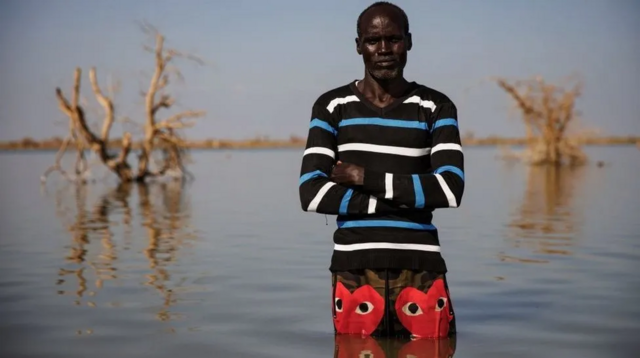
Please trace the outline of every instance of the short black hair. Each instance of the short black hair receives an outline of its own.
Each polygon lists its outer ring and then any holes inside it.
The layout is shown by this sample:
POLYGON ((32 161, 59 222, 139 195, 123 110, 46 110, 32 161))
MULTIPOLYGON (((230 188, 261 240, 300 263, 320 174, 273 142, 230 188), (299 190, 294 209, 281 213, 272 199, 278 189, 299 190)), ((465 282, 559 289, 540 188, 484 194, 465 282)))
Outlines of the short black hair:
POLYGON ((377 1, 362 11, 357 20, 357 35, 359 39, 362 35, 361 26, 361 21, 365 13, 373 8, 383 6, 387 6, 391 7, 400 12, 401 15, 404 21, 404 34, 407 35, 409 34, 409 21, 407 16, 403 9, 396 5, 387 1, 377 1))

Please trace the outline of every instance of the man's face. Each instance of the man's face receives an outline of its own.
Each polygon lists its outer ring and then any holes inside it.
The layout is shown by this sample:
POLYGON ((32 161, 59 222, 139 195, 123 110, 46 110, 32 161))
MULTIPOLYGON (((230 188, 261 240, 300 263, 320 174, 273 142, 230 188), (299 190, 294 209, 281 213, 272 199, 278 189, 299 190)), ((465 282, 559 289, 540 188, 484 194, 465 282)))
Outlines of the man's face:
POLYGON ((382 6, 368 11, 363 17, 361 23, 361 37, 356 40, 358 53, 362 55, 365 67, 370 74, 375 78, 381 80, 388 80, 396 78, 402 75, 407 59, 407 53, 411 48, 411 36, 404 34, 404 22, 400 13, 391 8, 382 6))

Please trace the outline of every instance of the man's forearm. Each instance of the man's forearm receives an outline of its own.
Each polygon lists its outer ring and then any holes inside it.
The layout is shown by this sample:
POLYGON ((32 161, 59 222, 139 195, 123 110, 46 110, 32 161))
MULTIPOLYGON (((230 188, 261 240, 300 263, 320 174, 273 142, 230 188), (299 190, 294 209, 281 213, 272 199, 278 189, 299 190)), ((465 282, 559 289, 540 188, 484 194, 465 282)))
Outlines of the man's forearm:
POLYGON ((432 173, 410 174, 398 174, 372 171, 365 168, 363 182, 364 192, 382 199, 390 200, 398 204, 414 208, 450 208, 459 206, 463 195, 465 183, 464 168, 464 157, 461 146, 456 109, 452 103, 441 105, 435 114, 435 118, 431 128, 433 146, 430 153, 432 167, 435 168, 432 173))
POLYGON ((337 215, 387 213, 399 211, 399 207, 386 200, 380 200, 374 196, 349 187, 338 184, 329 178, 332 169, 335 164, 336 142, 337 131, 331 121, 327 111, 318 105, 313 107, 308 137, 302 161, 299 184, 299 195, 302 211, 337 215))
POLYGON ((299 194, 303 211, 334 215, 356 215, 397 212, 400 208, 387 200, 381 200, 372 195, 366 194, 359 190, 338 184, 328 179, 326 175, 318 173, 311 178, 302 176, 299 188, 299 194))

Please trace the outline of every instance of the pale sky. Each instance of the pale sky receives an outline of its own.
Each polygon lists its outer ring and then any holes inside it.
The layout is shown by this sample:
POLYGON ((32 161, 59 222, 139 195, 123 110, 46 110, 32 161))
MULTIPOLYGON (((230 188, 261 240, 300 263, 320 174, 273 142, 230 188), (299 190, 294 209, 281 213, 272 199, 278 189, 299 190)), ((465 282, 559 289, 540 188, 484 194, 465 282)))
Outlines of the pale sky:
MULTIPOLYGON (((166 35, 168 45, 199 55, 213 64, 207 68, 187 62, 178 62, 187 81, 184 85, 176 84, 172 88, 183 108, 204 109, 209 113, 188 135, 193 138, 246 138, 260 135, 286 139, 291 134, 306 135, 312 102, 323 92, 363 76, 362 61, 355 51, 355 27, 357 16, 371 1, 232 0, 204 1, 128 0, 99 1, 79 0, 0 0, 0 140, 17 139, 27 136, 42 138, 65 134, 65 128, 53 123, 64 119, 55 100, 55 86, 61 86, 68 94, 75 66, 84 68, 83 85, 87 90, 89 66, 96 66, 100 81, 105 85, 108 75, 122 82, 122 92, 114 99, 119 113, 139 120, 143 115, 139 91, 146 89, 154 58, 141 47, 146 38, 136 25, 138 21, 149 21, 166 35)), ((415 48, 410 52, 406 77, 442 91, 458 104, 462 132, 473 131, 478 135, 521 135, 522 131, 515 118, 508 116, 509 98, 493 84, 481 81, 493 75, 522 78, 538 74, 554 79, 577 72, 584 76, 586 88, 578 104, 588 124, 610 134, 640 134, 640 3, 636 0, 485 0, 434 1, 430 0, 397 0, 409 17, 415 48)), ((92 96, 87 96, 92 106, 100 109, 92 96)), ((99 111, 91 120, 100 120, 99 111)))

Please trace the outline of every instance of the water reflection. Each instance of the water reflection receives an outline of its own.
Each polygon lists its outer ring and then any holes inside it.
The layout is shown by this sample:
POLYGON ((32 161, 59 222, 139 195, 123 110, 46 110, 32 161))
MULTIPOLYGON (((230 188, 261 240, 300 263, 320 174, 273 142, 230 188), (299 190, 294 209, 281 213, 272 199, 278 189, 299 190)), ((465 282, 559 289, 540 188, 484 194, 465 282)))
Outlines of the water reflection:
POLYGON ((580 207, 575 199, 581 195, 585 172, 585 167, 572 167, 533 166, 528 168, 525 191, 520 204, 512 214, 512 218, 508 224, 507 239, 514 248, 523 249, 526 253, 537 257, 523 257, 499 253, 500 261, 514 261, 526 263, 547 263, 554 255, 568 256, 572 255, 576 237, 581 227, 580 207))
MULTIPOLYGON (((147 184, 122 184, 101 195, 95 200, 90 199, 89 190, 96 187, 80 185, 57 189, 55 196, 57 215, 71 234, 68 254, 64 257, 65 263, 59 270, 57 283, 59 295, 72 295, 74 304, 98 307, 95 298, 106 282, 113 281, 114 285, 123 286, 122 280, 131 276, 130 272, 140 272, 139 268, 124 265, 118 255, 141 255, 131 261, 137 263, 141 257, 146 258, 148 268, 142 270, 144 278, 142 284, 156 290, 161 297, 160 308, 155 312, 158 320, 167 321, 177 318, 177 314, 170 312, 170 307, 176 303, 175 288, 181 283, 171 284, 170 268, 177 264, 179 251, 196 237, 189 225, 189 206, 183 195, 183 185, 178 182, 147 184), (139 250, 135 249, 136 243, 131 238, 141 231, 146 231, 146 241, 139 250), (66 201, 70 197, 74 199, 70 206, 66 201)), ((110 301, 106 306, 115 307, 122 305, 118 301, 110 301)))
POLYGON ((433 340, 429 339, 423 339, 408 341, 385 339, 378 339, 370 337, 364 337, 356 335, 336 335, 335 340, 335 345, 334 358, 449 358, 453 357, 455 351, 456 343, 455 337, 444 339, 433 340))

